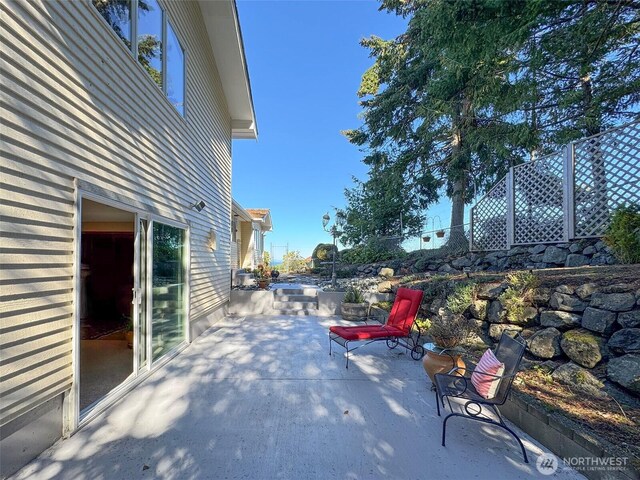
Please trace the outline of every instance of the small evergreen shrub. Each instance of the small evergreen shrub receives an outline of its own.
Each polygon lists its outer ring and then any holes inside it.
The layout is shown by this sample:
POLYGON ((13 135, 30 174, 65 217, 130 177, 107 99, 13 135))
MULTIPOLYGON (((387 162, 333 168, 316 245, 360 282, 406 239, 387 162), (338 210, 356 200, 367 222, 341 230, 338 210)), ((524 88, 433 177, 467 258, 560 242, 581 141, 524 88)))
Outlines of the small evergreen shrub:
POLYGON ((508 274, 506 278, 508 285, 507 289, 501 294, 499 298, 506 311, 506 318, 510 321, 516 321, 521 318, 524 314, 527 303, 531 302, 532 297, 534 290, 539 286, 539 279, 530 272, 521 271, 508 274))
POLYGON ((603 240, 611 249, 616 257, 620 262, 625 264, 640 263, 640 208, 636 205, 616 208, 612 216, 611 221, 603 240))
POLYGON ((365 303, 363 292, 357 288, 352 286, 347 289, 343 301, 345 303, 365 303))
POLYGON ((476 283, 458 283, 454 288, 453 292, 447 297, 446 304, 446 308, 451 312, 455 314, 463 314, 471 305, 475 299, 476 291, 476 283))

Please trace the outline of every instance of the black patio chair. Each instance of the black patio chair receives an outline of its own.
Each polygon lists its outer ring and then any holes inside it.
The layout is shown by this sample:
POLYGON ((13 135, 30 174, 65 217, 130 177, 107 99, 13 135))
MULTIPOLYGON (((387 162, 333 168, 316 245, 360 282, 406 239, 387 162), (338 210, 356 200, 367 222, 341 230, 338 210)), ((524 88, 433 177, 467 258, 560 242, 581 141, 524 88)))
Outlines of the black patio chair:
POLYGON ((452 413, 446 416, 443 422, 442 439, 442 446, 445 446, 446 430, 447 421, 453 417, 462 417, 501 427, 511 434, 516 440, 521 448, 525 463, 529 463, 523 443, 514 431, 506 425, 497 407, 504 404, 510 392, 514 378, 517 373, 526 348, 525 340, 517 333, 513 338, 505 330, 501 337, 494 353, 497 359, 505 365, 504 373, 500 376, 483 374, 493 378, 501 378, 495 397, 487 399, 479 395, 473 385, 470 378, 473 369, 466 368, 463 376, 452 375, 458 368, 446 374, 436 374, 435 379, 437 412, 440 417, 440 402, 444 406, 444 399, 446 398, 452 413), (450 401, 451 397, 467 400, 463 406, 464 413, 454 413, 450 401), (483 406, 497 414, 498 421, 483 414, 483 406))

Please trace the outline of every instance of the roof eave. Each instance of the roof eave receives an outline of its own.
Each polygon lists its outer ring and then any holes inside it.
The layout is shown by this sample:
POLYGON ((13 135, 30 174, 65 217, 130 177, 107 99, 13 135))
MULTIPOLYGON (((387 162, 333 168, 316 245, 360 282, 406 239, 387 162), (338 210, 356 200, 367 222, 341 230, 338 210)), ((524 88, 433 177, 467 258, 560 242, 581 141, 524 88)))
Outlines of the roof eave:
POLYGON ((257 139, 258 133, 250 81, 237 9, 235 0, 200 0, 199 4, 208 35, 211 48, 213 52, 231 118, 231 133, 233 139, 257 139))

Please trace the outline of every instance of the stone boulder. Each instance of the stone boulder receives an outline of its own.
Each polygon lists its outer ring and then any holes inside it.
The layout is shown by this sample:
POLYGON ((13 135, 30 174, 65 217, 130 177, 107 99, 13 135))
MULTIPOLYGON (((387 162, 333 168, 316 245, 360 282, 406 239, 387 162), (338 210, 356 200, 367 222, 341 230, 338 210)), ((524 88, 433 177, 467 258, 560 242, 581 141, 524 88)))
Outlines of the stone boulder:
POLYGON ((576 288, 575 292, 581 300, 588 300, 591 296, 591 295, 597 291, 597 285, 593 283, 587 283, 580 286, 576 288))
POLYGON ((604 343, 602 339, 585 329, 576 329, 567 331, 563 334, 560 343, 563 352, 572 360, 579 365, 589 368, 593 368, 602 360, 604 343))
POLYGON ((584 311, 582 319, 582 326, 589 330, 603 334, 607 336, 611 334, 616 318, 616 313, 606 310, 602 310, 588 306, 584 311))
POLYGON ((604 390, 603 392, 604 384, 589 371, 572 362, 569 362, 555 369, 551 375, 554 379, 563 383, 568 386, 573 390, 582 393, 598 398, 603 399, 609 397, 604 390))
POLYGON ((392 283, 389 281, 383 281, 379 283, 377 287, 377 291, 381 293, 391 293, 392 291, 392 283))
POLYGON ((491 324, 488 331, 490 338, 495 341, 499 341, 502 334, 505 330, 513 330, 518 332, 522 331, 522 327, 514 325, 506 324, 491 324))
POLYGON ((571 295, 560 293, 555 291, 551 296, 549 301, 549 305, 556 310, 559 310, 571 312, 582 312, 586 309, 587 305, 586 303, 571 295))
POLYGON ((640 310, 635 310, 627 312, 619 313, 618 315, 617 322, 624 328, 631 328, 640 327, 640 310))
POLYGON ((531 326, 535 325, 538 318, 538 311, 536 307, 526 306, 523 310, 522 314, 516 318, 508 319, 505 320, 510 323, 525 326, 531 326))
POLYGON ((591 298, 590 306, 596 308, 617 312, 621 312, 631 310, 635 304, 635 297, 633 293, 627 292, 629 293, 594 293, 591 298))
POLYGON ((580 326, 581 317, 579 315, 558 310, 553 310, 549 311, 543 311, 540 315, 540 324, 544 327, 554 327, 560 330, 566 330, 580 326))
POLYGON ((533 296, 532 298, 534 305, 541 306, 547 306, 549 302, 551 297, 551 293, 550 289, 546 288, 538 288, 533 291, 533 296))
POLYGON ((608 378, 638 395, 640 395, 640 355, 630 354, 611 359, 607 365, 607 374, 608 378))
POLYGON ((555 246, 550 246, 545 249, 542 261, 545 263, 550 263, 554 264, 563 265, 567 258, 569 252, 565 249, 559 248, 555 246))
POLYGON ((532 255, 542 254, 546 250, 547 246, 542 244, 538 244, 533 247, 530 248, 529 251, 532 255))
POLYGON ((450 265, 449 264, 445 264, 438 268, 438 272, 449 274, 457 274, 461 272, 450 265))
POLYGON ((537 332, 529 338, 527 342, 529 351, 538 358, 550 359, 561 355, 562 352, 560 344, 562 333, 555 328, 551 327, 537 332))
POLYGON ((470 259, 465 257, 454 259, 451 263, 452 266, 458 269, 461 269, 465 267, 470 267, 473 263, 474 262, 470 259))
POLYGON ((395 272, 394 271, 392 268, 384 267, 379 270, 378 275, 385 278, 389 278, 393 277, 395 272))
POLYGON ((583 255, 594 255, 597 251, 595 247, 593 246, 587 246, 582 252, 583 255))
POLYGON ((565 263, 565 267, 578 267, 582 266, 589 265, 590 260, 587 256, 580 254, 572 253, 567 256, 565 263))
POLYGON ((607 344, 610 349, 617 353, 640 353, 640 328, 624 328, 614 333, 607 344))
POLYGON ((489 303, 487 314, 487 318, 489 322, 494 323, 501 323, 505 321, 507 312, 502 304, 499 300, 494 300, 489 303))
POLYGON ((484 283, 479 285, 477 293, 477 298, 484 300, 495 300, 506 290, 507 286, 500 283, 484 283))
POLYGON ((481 320, 487 320, 488 303, 490 303, 486 300, 476 300, 469 306, 469 311, 472 316, 481 320))
POLYGON ((568 285, 560 285, 556 287, 554 291, 560 293, 568 295, 572 295, 575 291, 576 290, 572 287, 568 285))

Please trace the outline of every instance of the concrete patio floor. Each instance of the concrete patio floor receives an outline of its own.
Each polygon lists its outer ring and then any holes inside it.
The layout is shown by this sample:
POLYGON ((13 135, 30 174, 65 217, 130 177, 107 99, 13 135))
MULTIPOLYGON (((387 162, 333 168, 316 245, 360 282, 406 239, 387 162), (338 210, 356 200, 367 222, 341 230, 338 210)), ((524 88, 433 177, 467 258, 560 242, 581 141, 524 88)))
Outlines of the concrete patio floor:
MULTIPOLYGON (((344 368, 343 350, 337 349, 328 356, 327 327, 342 321, 332 318, 282 316, 226 318, 200 337, 183 352, 69 439, 60 441, 14 476, 19 479, 126 479, 149 478, 174 479, 435 479, 497 479, 540 478, 535 461, 545 449, 521 433, 532 463, 524 464, 516 443, 506 433, 469 420, 452 419, 448 426, 447 447, 440 446, 441 418, 437 417, 434 397, 421 365, 400 349, 388 350, 382 341, 354 352, 348 370, 344 368)), ((562 465, 552 478, 575 479, 584 477, 562 465)))

